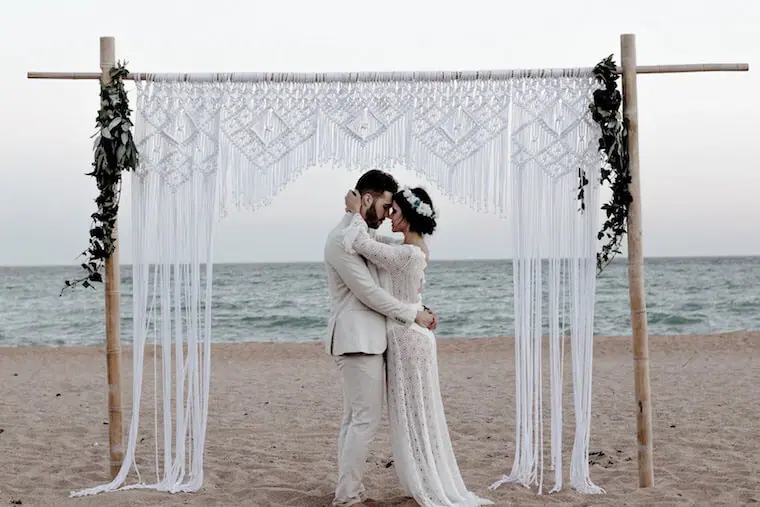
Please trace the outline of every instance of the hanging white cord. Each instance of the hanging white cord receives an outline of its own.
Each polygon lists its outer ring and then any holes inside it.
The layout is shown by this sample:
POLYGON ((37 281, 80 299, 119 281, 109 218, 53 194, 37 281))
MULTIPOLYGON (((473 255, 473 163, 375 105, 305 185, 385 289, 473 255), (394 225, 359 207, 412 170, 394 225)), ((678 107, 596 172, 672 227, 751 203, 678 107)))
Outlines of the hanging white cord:
POLYGON ((543 492, 544 443, 543 436, 543 369, 542 344, 544 333, 544 292, 543 259, 547 260, 546 296, 548 309, 549 369, 551 433, 551 465, 554 470, 554 485, 549 492, 561 491, 563 482, 563 377, 564 339, 568 311, 571 330, 573 377, 573 401, 576 417, 576 432, 570 468, 570 485, 583 493, 598 493, 603 491, 591 483, 587 460, 590 430, 590 419, 596 231, 598 200, 599 159, 595 154, 598 129, 583 117, 587 110, 582 97, 572 94, 581 91, 579 85, 560 91, 541 83, 526 83, 515 88, 511 130, 512 134, 511 177, 507 185, 511 187, 510 219, 515 251, 514 257, 516 450, 511 472, 490 486, 494 489, 507 482, 536 487, 539 494, 543 492), (589 184, 586 190, 586 212, 578 212, 578 167, 585 171, 589 184), (564 171, 568 167, 576 168, 572 173, 564 171))

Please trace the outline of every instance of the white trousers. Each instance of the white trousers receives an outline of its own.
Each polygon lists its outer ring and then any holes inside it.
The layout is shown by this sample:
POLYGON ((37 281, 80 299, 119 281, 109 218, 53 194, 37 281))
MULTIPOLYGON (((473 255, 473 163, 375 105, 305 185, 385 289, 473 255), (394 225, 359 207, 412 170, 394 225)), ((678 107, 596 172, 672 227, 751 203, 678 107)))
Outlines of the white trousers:
POLYGON ((349 354, 336 357, 336 362, 342 377, 344 404, 344 411, 338 443, 338 482, 333 502, 334 506, 346 507, 363 501, 367 498, 363 481, 363 474, 370 447, 381 421, 385 386, 385 368, 383 355, 349 354))

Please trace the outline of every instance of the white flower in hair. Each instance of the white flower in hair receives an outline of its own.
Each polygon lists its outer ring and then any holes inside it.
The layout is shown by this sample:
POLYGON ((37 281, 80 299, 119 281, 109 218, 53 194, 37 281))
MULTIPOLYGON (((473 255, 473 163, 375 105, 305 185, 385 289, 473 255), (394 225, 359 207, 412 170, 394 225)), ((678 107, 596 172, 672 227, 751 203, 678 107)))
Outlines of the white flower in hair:
POLYGON ((415 195, 409 187, 405 187, 402 192, 403 195, 412 207, 415 212, 422 216, 435 219, 437 215, 434 209, 428 204, 424 202, 415 195))

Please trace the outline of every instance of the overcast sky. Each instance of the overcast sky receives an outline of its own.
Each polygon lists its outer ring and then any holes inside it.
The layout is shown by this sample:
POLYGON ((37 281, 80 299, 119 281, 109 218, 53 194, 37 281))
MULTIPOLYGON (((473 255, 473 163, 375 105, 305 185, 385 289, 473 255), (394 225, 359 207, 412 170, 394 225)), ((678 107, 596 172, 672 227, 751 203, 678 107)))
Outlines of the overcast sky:
MULTIPOLYGON (((737 255, 760 254, 760 2, 750 0, 694 1, 521 1, 342 1, 126 0, 122 2, 95 0, 27 0, 5 2, 0 21, 0 245, 0 265, 71 264, 86 246, 90 214, 94 211, 94 181, 85 175, 91 163, 91 136, 98 104, 97 82, 26 80, 26 71, 98 71, 98 36, 116 36, 117 58, 129 60, 129 70, 147 72, 262 71, 460 70, 547 67, 592 66, 612 52, 619 58, 619 33, 636 32, 639 64, 748 62, 750 73, 648 75, 639 77, 639 109, 646 256, 737 255)), ((359 175, 341 170, 313 169, 281 194, 271 207, 254 213, 234 213, 218 226, 215 253, 218 262, 320 261, 325 235, 341 216, 343 194, 359 175)), ((448 202, 433 191, 443 219, 431 244, 433 259, 505 257, 509 246, 504 221, 448 202)), ((130 204, 127 194, 121 214, 122 262, 131 263, 130 204)), ((425 183, 414 175, 400 170, 396 176, 404 183, 425 183)))

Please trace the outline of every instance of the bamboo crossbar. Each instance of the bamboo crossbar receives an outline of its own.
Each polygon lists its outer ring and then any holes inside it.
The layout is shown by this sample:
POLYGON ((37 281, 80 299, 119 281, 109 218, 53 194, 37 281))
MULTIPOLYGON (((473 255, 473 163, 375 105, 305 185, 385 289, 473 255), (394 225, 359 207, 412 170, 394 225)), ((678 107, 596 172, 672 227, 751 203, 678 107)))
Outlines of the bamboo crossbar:
MULTIPOLYGON (((494 70, 472 71, 458 71, 388 72, 322 73, 131 73, 126 76, 126 80, 165 81, 221 82, 374 82, 405 81, 443 81, 500 80, 523 77, 529 78, 582 76, 590 74, 593 69, 589 67, 579 68, 494 70)), ((636 74, 694 73, 699 72, 740 72, 749 70, 749 63, 727 63, 725 64, 696 64, 636 66, 636 74)), ((97 80, 101 78, 101 73, 77 72, 27 72, 27 79, 97 80)), ((617 72, 622 74, 622 67, 618 67, 617 72)))

